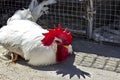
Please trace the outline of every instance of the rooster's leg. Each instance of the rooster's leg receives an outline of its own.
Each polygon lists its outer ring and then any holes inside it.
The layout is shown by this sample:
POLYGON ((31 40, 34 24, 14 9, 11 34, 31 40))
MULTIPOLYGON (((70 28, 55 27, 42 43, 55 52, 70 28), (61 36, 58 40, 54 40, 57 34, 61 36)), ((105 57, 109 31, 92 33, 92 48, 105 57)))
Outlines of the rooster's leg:
POLYGON ((5 63, 9 65, 10 63, 14 63, 18 58, 18 54, 8 51, 7 51, 4 53, 0 54, 0 59, 5 60, 5 63))
POLYGON ((18 59, 18 54, 17 54, 10 52, 9 53, 11 57, 11 60, 10 58, 9 63, 13 63, 14 62, 18 59))

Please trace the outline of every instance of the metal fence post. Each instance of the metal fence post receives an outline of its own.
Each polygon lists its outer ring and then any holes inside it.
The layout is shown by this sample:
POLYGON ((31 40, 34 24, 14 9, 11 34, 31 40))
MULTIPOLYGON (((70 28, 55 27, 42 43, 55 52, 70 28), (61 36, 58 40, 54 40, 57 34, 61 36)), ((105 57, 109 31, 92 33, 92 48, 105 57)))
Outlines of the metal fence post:
POLYGON ((87 36, 90 40, 92 38, 93 28, 93 20, 94 14, 97 12, 94 11, 93 0, 89 0, 88 2, 87 9, 87 18, 88 22, 87 31, 86 30, 87 34, 87 36))

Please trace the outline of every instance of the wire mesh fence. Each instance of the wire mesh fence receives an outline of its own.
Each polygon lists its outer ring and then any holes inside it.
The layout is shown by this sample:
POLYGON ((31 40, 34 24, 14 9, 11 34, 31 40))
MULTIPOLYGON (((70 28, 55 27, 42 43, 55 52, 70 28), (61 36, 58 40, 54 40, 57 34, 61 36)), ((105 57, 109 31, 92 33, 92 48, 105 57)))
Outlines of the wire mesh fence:
POLYGON ((0 0, 0 25, 5 25, 8 18, 12 16, 16 10, 24 8, 27 8, 27 6, 25 6, 29 4, 31 0, 26 0, 28 1, 22 0, 0 0))
POLYGON ((58 24, 58 23, 62 24, 63 27, 68 27, 71 31, 83 34, 87 33, 86 32, 87 22, 85 18, 86 10, 86 1, 79 2, 78 0, 57 0, 57 3, 55 5, 51 5, 50 7, 50 11, 49 15, 46 15, 40 18, 42 19, 39 20, 43 20, 41 21, 46 22, 52 24, 58 24))
MULTIPOLYGON (((120 1, 118 0, 57 0, 57 3, 49 6, 49 14, 43 16, 42 15, 38 21, 39 24, 49 26, 51 23, 51 25, 60 23, 64 28, 67 27, 68 27, 70 31, 74 33, 78 33, 83 35, 83 34, 87 36, 89 38, 91 38, 97 41, 105 41, 109 42, 120 43, 120 1)), ((28 8, 28 6, 31 0, 0 0, 0 24, 3 25, 7 22, 6 21, 16 10, 24 8, 28 8)), ((43 1, 44 0, 39 0, 39 2, 43 1)))
POLYGON ((120 0, 94 0, 94 7, 96 11, 96 14, 94 16, 94 21, 93 30, 94 28, 93 34, 93 38, 97 41, 105 41, 109 42, 120 43, 120 0))

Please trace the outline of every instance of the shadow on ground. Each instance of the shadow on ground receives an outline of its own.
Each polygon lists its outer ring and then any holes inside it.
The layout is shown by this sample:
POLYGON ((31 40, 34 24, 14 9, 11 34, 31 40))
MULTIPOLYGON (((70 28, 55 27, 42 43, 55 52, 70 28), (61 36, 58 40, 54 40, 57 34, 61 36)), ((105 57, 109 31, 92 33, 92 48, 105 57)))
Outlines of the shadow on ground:
POLYGON ((88 40, 79 38, 73 38, 72 47, 73 45, 73 50, 77 52, 82 52, 90 54, 96 54, 102 56, 111 57, 120 58, 120 46, 115 44, 109 44, 111 43, 105 44, 106 43, 102 44, 88 40))
MULTIPOLYGON (((98 54, 96 55, 111 57, 120 58, 120 48, 119 46, 104 44, 97 43, 92 41, 90 41, 83 39, 77 38, 73 38, 72 47, 73 45, 73 50, 76 52, 82 52, 90 54, 98 54)), ((25 62, 20 60, 20 61, 17 62, 23 65, 32 67, 34 69, 46 71, 56 71, 56 74, 59 75, 61 74, 63 77, 67 75, 71 76, 69 77, 71 78, 76 75, 78 78, 82 78, 80 77, 86 78, 86 76, 90 77, 90 74, 87 72, 83 71, 79 69, 74 65, 73 66, 75 58, 75 54, 72 54, 66 61, 58 64, 47 66, 36 66, 38 67, 34 66, 28 65, 26 61, 26 64, 25 62)))
POLYGON ((47 66, 32 66, 28 64, 27 65, 27 61, 25 64, 25 62, 20 60, 19 62, 18 60, 18 63, 26 66, 29 66, 34 69, 46 71, 56 71, 57 76, 58 75, 62 75, 62 77, 67 76, 65 75, 69 75, 70 80, 73 76, 77 75, 76 76, 80 79, 81 77, 86 78, 87 76, 90 77, 90 74, 87 72, 81 70, 74 65, 73 66, 75 58, 75 54, 73 54, 69 56, 69 58, 65 61, 64 62, 53 65, 47 66))

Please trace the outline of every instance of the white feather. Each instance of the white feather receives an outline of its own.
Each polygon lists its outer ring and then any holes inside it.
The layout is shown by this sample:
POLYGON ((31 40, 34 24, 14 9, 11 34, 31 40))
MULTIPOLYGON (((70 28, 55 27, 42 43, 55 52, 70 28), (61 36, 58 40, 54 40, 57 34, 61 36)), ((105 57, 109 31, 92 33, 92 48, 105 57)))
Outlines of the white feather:
POLYGON ((44 14, 48 14, 48 9, 50 9, 47 7, 47 5, 55 4, 56 3, 56 0, 45 0, 42 2, 38 6, 34 5, 35 3, 34 2, 35 2, 35 0, 33 2, 32 1, 29 7, 30 10, 31 10, 32 15, 34 17, 34 20, 36 22, 38 18, 41 17, 42 15, 44 15, 44 14), (34 5, 34 6, 33 5, 34 5))
POLYGON ((14 13, 14 15, 7 20, 7 24, 9 24, 10 21, 17 20, 29 20, 34 21, 34 19, 32 15, 30 10, 28 9, 22 9, 24 10, 19 10, 14 13))
POLYGON ((0 44, 4 46, 7 49, 12 52, 14 52, 19 55, 23 57, 24 59, 29 61, 28 63, 32 64, 33 65, 44 65, 56 63, 56 50, 57 50, 56 48, 57 44, 55 43, 52 44, 52 46, 43 46, 42 42, 40 41, 45 37, 41 34, 44 33, 48 32, 47 30, 43 29, 38 25, 35 23, 31 21, 25 20, 13 20, 15 21, 11 21, 8 25, 4 26, 0 29, 0 44))
POLYGON ((38 19, 39 18, 43 15, 46 14, 48 14, 48 9, 50 9, 46 6, 49 5, 56 3, 56 0, 49 0, 41 2, 38 6, 38 4, 37 0, 32 0, 30 4, 29 3, 29 8, 28 9, 18 10, 14 13, 14 15, 10 17, 7 21, 7 23, 8 25, 10 21, 17 20, 30 20, 34 22, 36 22, 38 19))

